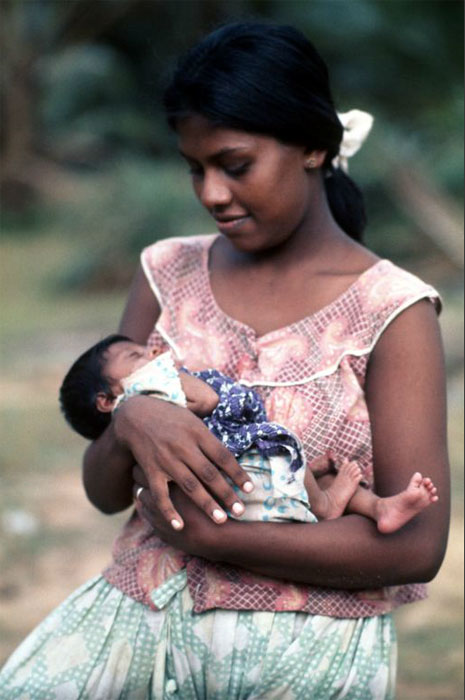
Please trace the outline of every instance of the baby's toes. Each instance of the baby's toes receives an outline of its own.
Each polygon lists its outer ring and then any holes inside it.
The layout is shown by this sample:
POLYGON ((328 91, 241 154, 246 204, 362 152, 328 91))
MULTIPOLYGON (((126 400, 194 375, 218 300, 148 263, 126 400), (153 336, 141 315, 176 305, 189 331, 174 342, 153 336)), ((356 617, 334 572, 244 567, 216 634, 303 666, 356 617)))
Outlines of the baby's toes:
POLYGON ((413 486, 414 487, 419 488, 424 484, 424 480, 422 474, 419 472, 415 472, 412 477, 409 486, 413 486))
POLYGON ((431 479, 428 478, 424 480, 424 485, 426 489, 431 502, 434 502, 438 500, 438 491, 431 479))
POLYGON ((361 478, 362 476, 362 471, 360 467, 357 462, 351 462, 349 465, 351 473, 354 477, 358 477, 361 478))
POLYGON ((424 484, 426 488, 430 491, 434 490, 436 488, 433 482, 430 478, 425 478, 424 480, 424 484))

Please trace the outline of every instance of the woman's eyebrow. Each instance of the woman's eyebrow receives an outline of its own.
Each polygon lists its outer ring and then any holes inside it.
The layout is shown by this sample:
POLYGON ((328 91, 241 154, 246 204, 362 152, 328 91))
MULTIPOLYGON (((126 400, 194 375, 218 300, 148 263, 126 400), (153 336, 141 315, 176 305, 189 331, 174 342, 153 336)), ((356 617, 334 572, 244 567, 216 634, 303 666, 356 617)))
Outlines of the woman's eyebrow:
MULTIPOLYGON (((239 151, 248 150, 249 146, 238 146, 234 147, 225 147, 214 153, 208 157, 208 160, 216 160, 220 158, 225 155, 233 153, 239 151)), ((185 153, 179 148, 178 149, 180 155, 187 160, 197 160, 189 155, 185 153)))

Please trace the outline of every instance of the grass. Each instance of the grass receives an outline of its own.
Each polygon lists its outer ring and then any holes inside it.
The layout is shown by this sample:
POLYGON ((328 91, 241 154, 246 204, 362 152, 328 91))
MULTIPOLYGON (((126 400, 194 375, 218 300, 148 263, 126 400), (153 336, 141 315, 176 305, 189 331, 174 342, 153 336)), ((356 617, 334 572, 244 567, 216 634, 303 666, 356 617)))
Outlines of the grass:
MULTIPOLYGON (((2 464, 0 487, 0 660, 4 659, 29 630, 51 609, 86 579, 99 572, 109 559, 111 542, 125 516, 107 517, 94 510, 86 500, 80 482, 80 461, 85 442, 68 429, 59 413, 56 397, 60 381, 71 361, 92 342, 115 329, 124 301, 124 293, 94 294, 58 293, 56 284, 61 268, 73 256, 82 252, 80 241, 52 230, 33 237, 4 237, 1 254, 1 289, 3 304, 0 313, 2 379, 0 383, 0 448, 2 464), (22 534, 9 531, 5 526, 5 517, 12 512, 33 515, 35 531, 22 534)), ((458 700, 463 697, 462 655, 463 507, 463 411, 462 398, 463 376, 454 360, 449 379, 450 411, 449 429, 452 461, 453 497, 453 516, 449 548, 443 568, 431 586, 429 601, 403 608, 397 615, 400 647, 399 700, 458 700)), ((454 291, 445 299, 447 312, 443 323, 447 346, 452 347, 450 355, 461 356, 456 337, 463 306, 454 291)))
POLYGON ((125 294, 121 293, 99 293, 97 304, 93 303, 96 299, 90 295, 79 295, 75 293, 65 293, 58 288, 62 269, 74 255, 83 253, 78 241, 53 231, 33 238, 5 238, 2 242, 2 250, 0 291, 4 300, 0 313, 3 332, 2 346, 8 348, 13 342, 20 351, 21 345, 31 333, 38 334, 40 338, 50 331, 64 335, 78 331, 94 330, 100 326, 112 329, 118 320, 125 294))

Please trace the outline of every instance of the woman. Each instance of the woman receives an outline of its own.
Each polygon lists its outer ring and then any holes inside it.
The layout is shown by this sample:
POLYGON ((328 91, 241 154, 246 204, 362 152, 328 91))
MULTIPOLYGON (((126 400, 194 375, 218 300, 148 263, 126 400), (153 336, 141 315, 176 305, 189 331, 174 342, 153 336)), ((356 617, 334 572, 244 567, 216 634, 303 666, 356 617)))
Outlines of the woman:
MULTIPOLYGON (((116 697, 243 698, 393 698, 395 678, 395 637, 391 613, 395 606, 425 597, 421 582, 433 579, 443 559, 447 536, 449 490, 445 432, 444 367, 436 314, 437 294, 431 287, 367 250, 359 242, 365 223, 361 194, 344 171, 343 128, 333 106, 325 64, 304 36, 292 28, 240 23, 227 26, 206 37, 181 62, 165 97, 168 116, 179 137, 179 150, 191 169, 195 193, 217 222, 220 235, 163 241, 144 250, 119 331, 149 346, 169 345, 190 370, 212 365, 261 392, 270 418, 297 432, 309 459, 316 459, 328 449, 359 462, 368 484, 384 497, 404 488, 413 469, 428 472, 438 487, 441 499, 394 535, 380 535, 372 522, 355 514, 315 524, 247 523, 225 518, 239 498, 225 475, 246 492, 248 479, 235 460, 190 411, 142 396, 126 401, 103 436, 89 447, 84 462, 84 484, 91 502, 108 514, 129 507, 135 494, 138 508, 115 545, 114 562, 101 577, 76 593, 42 625, 9 663, 10 687, 19 687, 18 673, 29 679, 41 669, 56 697, 116 697), (72 651, 63 664, 66 642, 72 651)), ((26 688, 40 698, 37 680, 26 688)))

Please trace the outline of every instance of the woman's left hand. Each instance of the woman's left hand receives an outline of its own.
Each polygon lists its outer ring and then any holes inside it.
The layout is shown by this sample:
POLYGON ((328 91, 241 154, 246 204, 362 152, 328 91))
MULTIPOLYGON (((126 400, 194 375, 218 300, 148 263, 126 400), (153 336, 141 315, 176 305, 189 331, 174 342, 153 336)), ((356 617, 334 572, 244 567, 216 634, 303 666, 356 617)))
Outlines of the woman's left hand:
MULTIPOLYGON (((175 530, 167 521, 158 508, 156 500, 151 493, 148 487, 148 483, 144 473, 140 466, 136 465, 133 470, 134 488, 133 490, 137 509, 140 515, 151 525, 158 537, 166 543, 188 554, 205 557, 211 560, 215 559, 214 542, 218 535, 217 527, 173 481, 170 485, 170 495, 175 506, 183 516, 184 526, 181 530, 175 530)), ((228 522, 221 527, 226 527, 228 522)))

